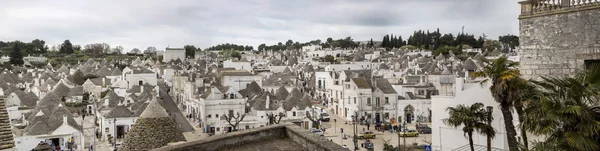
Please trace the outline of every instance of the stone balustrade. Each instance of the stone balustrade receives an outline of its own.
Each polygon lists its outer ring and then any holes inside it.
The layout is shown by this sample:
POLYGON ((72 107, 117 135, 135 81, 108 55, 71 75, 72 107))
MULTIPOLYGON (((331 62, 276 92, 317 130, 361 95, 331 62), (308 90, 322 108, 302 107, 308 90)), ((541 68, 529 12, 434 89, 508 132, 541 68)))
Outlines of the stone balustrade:
POLYGON ((527 0, 519 2, 521 5, 521 14, 519 18, 533 17, 538 16, 559 13, 563 13, 582 10, 583 9, 595 8, 600 6, 600 0, 527 0))

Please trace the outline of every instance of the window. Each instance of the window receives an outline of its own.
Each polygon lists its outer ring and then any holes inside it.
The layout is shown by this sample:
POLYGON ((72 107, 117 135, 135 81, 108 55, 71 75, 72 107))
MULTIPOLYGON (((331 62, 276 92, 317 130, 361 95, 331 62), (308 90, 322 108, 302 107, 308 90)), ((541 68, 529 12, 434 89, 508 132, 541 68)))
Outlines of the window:
POLYGON ((221 128, 217 127, 217 131, 220 131, 220 129, 221 128))
POLYGON ((385 97, 385 104, 389 104, 389 97, 385 97))
POLYGON ((356 97, 354 97, 354 104, 357 104, 356 97))
POLYGON ((211 118, 211 114, 207 114, 209 115, 206 117, 211 118))
POLYGON ((347 84, 346 87, 346 89, 350 89, 350 84, 347 84))
POLYGON ((233 110, 229 110, 229 115, 228 113, 229 117, 233 117, 234 115, 234 111, 233 110))
POLYGON ((380 106, 380 98, 378 96, 376 99, 376 106, 380 106))
POLYGON ((367 98, 367 105, 370 105, 371 103, 371 98, 367 98))
POLYGON ((215 117, 218 118, 220 116, 217 114, 215 114, 215 117))
POLYGON ((294 110, 293 115, 294 116, 296 116, 296 112, 294 110))
POLYGON ((321 80, 318 80, 318 87, 320 90, 322 83, 321 85, 321 80))
POLYGON ((389 119, 389 113, 384 113, 384 117, 385 119, 389 119))
POLYGON ((235 97, 235 95, 234 94, 230 94, 230 99, 234 99, 235 97))
POLYGON ((143 81, 139 80, 141 81, 138 82, 140 86, 143 85, 143 81))

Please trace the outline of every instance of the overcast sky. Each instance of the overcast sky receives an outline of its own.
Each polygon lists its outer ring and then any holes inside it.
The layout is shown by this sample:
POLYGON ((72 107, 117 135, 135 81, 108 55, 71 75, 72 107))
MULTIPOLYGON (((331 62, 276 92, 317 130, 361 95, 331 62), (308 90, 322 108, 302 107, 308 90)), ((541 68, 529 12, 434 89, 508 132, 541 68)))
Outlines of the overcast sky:
POLYGON ((35 1, 9 0, 0 2, 0 40, 5 41, 19 40, 30 41, 36 38, 44 40, 50 45, 62 43, 67 38, 74 44, 81 45, 104 42, 113 46, 122 45, 126 51, 136 47, 142 50, 149 46, 154 46, 161 50, 168 46, 175 47, 191 44, 204 48, 223 43, 231 43, 256 46, 262 43, 270 45, 290 39, 302 42, 317 39, 324 41, 328 36, 336 39, 352 36, 354 40, 362 41, 372 39, 381 40, 383 35, 391 33, 400 34, 406 38, 415 30, 422 29, 434 30, 439 26, 441 33, 458 33, 464 25, 465 31, 479 36, 483 33, 496 40, 499 35, 513 34, 518 35, 519 0, 93 0, 51 0, 35 1))

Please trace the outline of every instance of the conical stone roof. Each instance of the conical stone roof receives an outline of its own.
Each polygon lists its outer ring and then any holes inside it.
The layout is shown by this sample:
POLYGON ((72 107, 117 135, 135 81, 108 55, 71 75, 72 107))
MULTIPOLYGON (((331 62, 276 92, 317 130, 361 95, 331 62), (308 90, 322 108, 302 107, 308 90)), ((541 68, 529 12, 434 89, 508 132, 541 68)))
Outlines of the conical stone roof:
POLYGON ((13 132, 12 134, 8 113, 6 109, 5 103, 5 99, 0 99, 0 150, 8 149, 10 148, 14 148, 15 146, 13 136, 13 132))
POLYGON ((149 150, 165 146, 169 143, 181 141, 186 141, 181 130, 175 122, 169 115, 166 111, 159 103, 156 98, 150 102, 132 128, 126 136, 124 141, 119 150, 124 151, 128 151, 149 150))

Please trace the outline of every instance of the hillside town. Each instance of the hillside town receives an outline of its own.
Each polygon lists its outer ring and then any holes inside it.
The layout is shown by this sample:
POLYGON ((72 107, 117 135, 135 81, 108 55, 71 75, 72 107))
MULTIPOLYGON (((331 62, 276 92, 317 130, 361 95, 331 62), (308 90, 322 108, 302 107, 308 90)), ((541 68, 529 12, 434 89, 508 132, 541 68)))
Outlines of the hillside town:
POLYGON ((520 2, 519 35, 500 36, 497 40, 483 36, 478 39, 464 32, 456 35, 419 30, 404 41, 401 36, 387 35, 380 41, 355 41, 351 38, 319 40, 302 43, 291 41, 270 46, 263 44, 257 48, 226 43, 202 50, 190 45, 161 48, 150 47, 143 52, 138 49, 122 54, 122 47, 110 51, 102 44, 74 46, 67 40, 53 51, 44 46, 38 47, 35 40, 30 43, 0 41, 0 48, 9 47, 12 54, 1 56, 0 85, 0 150, 17 151, 68 151, 213 150, 334 150, 437 151, 600 150, 600 114, 597 97, 600 71, 598 50, 598 23, 588 20, 600 20, 600 3, 595 1, 573 2, 569 1, 528 0, 520 2), (28 56, 23 51, 43 50, 49 51, 28 56))

